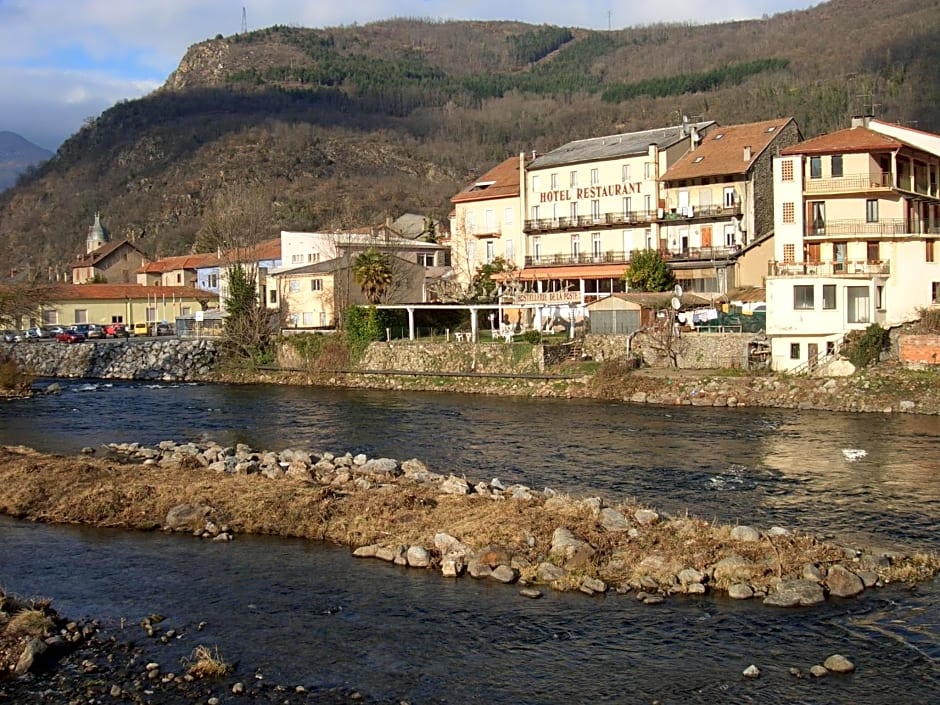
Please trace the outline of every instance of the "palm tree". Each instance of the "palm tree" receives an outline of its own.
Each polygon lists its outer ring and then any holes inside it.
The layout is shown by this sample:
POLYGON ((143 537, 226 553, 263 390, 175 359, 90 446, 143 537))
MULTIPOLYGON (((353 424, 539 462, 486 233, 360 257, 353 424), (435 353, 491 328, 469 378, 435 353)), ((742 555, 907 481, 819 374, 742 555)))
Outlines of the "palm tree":
POLYGON ((387 256, 374 248, 369 248, 357 256, 353 264, 353 272, 356 282, 360 284, 363 294, 370 303, 376 304, 380 302, 392 283, 393 278, 392 271, 387 256))

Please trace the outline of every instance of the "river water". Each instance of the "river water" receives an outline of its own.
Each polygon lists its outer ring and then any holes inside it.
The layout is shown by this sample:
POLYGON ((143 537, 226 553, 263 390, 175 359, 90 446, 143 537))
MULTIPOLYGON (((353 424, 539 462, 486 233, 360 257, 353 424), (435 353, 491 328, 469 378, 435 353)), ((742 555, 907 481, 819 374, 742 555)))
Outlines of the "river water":
MULTIPOLYGON (((0 519, 0 584, 15 593, 50 595, 64 615, 103 617, 112 626, 160 611, 185 637, 165 647, 167 661, 185 656, 196 643, 212 643, 244 670, 282 682, 316 687, 349 686, 374 699, 405 699, 412 703, 935 703, 940 702, 940 587, 937 580, 913 590, 896 585, 805 611, 779 610, 718 597, 672 598, 661 606, 643 606, 629 596, 588 597, 550 592, 537 602, 523 599, 510 587, 352 559, 347 550, 307 541, 241 536, 226 546, 175 536, 40 525, 0 519), (853 676, 797 679, 787 672, 791 666, 805 671, 834 652, 845 654, 859 667, 853 676), (751 662, 762 668, 762 678, 747 681, 740 674, 751 662)), ((268 449, 293 447, 425 460, 434 471, 463 473, 473 482, 490 478, 615 499, 628 496, 669 512, 685 511, 719 521, 799 528, 851 543, 937 550, 940 490, 940 421, 937 417, 837 414, 772 410, 632 406, 589 401, 537 400, 269 386, 155 385, 61 380, 61 395, 0 404, 0 443, 21 443, 47 451, 68 453, 110 441, 213 440, 268 449)))

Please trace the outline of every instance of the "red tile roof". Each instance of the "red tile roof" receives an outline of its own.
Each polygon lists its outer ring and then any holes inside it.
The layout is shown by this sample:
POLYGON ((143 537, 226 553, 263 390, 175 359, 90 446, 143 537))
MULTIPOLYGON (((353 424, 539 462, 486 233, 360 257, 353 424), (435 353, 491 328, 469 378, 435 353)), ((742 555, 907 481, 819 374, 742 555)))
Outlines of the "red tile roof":
POLYGON ((219 257, 215 254, 206 253, 202 254, 197 254, 163 258, 145 265, 138 270, 138 273, 164 273, 172 271, 218 266, 220 263, 219 257))
POLYGON ((236 248, 228 251, 223 254, 221 259, 223 264, 234 257, 243 262, 258 262, 268 260, 281 260, 281 242, 280 237, 263 241, 244 248, 236 248))
POLYGON ((705 136, 697 147, 684 155, 661 176, 664 181, 684 180, 705 177, 746 174, 758 157, 774 140, 793 119, 789 117, 746 124, 727 126, 715 126, 705 136), (750 148, 749 154, 745 159, 745 148, 750 148))
POLYGON ((155 297, 159 299, 172 297, 188 299, 214 300, 218 299, 218 295, 211 292, 189 287, 157 286, 147 286, 135 284, 57 284, 49 288, 48 298, 53 301, 96 300, 152 299, 155 297))
POLYGON ((473 183, 469 185, 451 199, 452 203, 468 202, 501 198, 516 197, 520 194, 519 156, 515 156, 507 159, 491 169, 473 183))
POLYGON ((819 136, 781 150, 781 155, 785 156, 815 154, 833 154, 859 152, 865 152, 877 150, 896 150, 904 146, 903 142, 894 138, 874 131, 864 127, 859 126, 848 128, 819 136))

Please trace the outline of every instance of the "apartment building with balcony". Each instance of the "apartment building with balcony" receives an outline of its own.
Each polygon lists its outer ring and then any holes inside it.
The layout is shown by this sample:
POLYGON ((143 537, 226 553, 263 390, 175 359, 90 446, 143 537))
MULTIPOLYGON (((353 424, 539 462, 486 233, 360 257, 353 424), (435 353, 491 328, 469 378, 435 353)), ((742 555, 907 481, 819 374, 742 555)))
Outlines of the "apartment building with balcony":
POLYGON ((535 158, 526 167, 520 194, 520 207, 523 214, 524 256, 521 281, 533 293, 580 292, 581 304, 624 290, 623 274, 628 268, 632 252, 648 249, 666 250, 660 225, 664 215, 665 195, 660 178, 680 157, 696 146, 717 125, 712 121, 684 122, 680 125, 573 141, 535 158))
POLYGON ((774 254, 766 274, 767 326, 774 370, 787 370, 814 365, 820 359, 835 352, 849 331, 863 329, 875 322, 887 327, 917 318, 919 309, 940 303, 940 136, 864 118, 855 118, 850 128, 817 137, 784 149, 773 162, 775 239, 774 254))
POLYGON ((454 207, 451 216, 451 261, 456 282, 467 289, 479 265, 491 262, 498 257, 520 269, 524 266, 525 246, 520 195, 524 187, 525 167, 533 156, 523 153, 516 157, 508 158, 485 173, 450 199, 454 207))
POLYGON ((771 235, 773 231, 773 156, 780 150, 801 141, 799 129, 792 117, 728 126, 716 126, 697 144, 677 160, 661 177, 665 204, 658 220, 663 254, 669 261, 685 291, 700 293, 726 293, 734 287, 762 286, 767 260, 773 256, 771 235))

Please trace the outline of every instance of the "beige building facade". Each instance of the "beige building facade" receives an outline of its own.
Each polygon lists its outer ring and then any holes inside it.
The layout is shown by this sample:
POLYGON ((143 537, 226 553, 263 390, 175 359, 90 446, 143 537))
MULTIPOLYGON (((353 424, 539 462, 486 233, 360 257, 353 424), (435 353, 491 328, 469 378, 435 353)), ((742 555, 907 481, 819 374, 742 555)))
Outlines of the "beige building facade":
POLYGON ((847 130, 827 134, 783 150, 774 161, 775 245, 767 276, 767 331, 771 338, 772 364, 777 371, 813 367, 838 350, 848 331, 865 329, 873 323, 888 327, 918 318, 920 309, 940 304, 940 140, 937 136, 897 126, 879 130, 885 124, 859 117, 847 130))
POLYGON ((80 285, 57 285, 50 291, 49 300, 40 306, 38 324, 67 326, 79 323, 91 323, 99 325, 122 323, 130 327, 138 323, 173 322, 178 317, 188 316, 217 306, 218 298, 215 294, 189 287, 144 286, 133 284, 84 284, 80 285))

